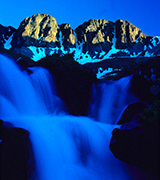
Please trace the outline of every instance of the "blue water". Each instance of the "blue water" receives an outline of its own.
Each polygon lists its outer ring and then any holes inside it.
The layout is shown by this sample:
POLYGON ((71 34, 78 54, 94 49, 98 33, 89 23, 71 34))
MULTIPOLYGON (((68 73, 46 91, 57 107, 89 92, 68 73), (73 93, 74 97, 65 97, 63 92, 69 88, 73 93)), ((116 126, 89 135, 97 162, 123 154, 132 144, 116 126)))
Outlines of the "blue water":
POLYGON ((117 124, 117 123, 128 104, 130 104, 139 101, 139 99, 132 93, 130 91, 131 84, 130 83, 131 76, 129 76, 120 79, 116 81, 111 81, 113 80, 108 81, 98 84, 93 84, 92 93, 89 111, 88 115, 97 121, 110 124, 117 124))
POLYGON ((57 95, 56 88, 52 79, 48 71, 42 68, 30 68, 31 73, 28 74, 27 71, 20 69, 15 62, 7 57, 0 55, 0 79, 1 83, 0 90, 0 118, 7 122, 11 122, 14 126, 24 128, 30 132, 30 137, 34 153, 36 164, 36 180, 154 180, 153 176, 135 167, 122 162, 115 158, 109 149, 109 142, 111 137, 111 133, 120 115, 127 104, 137 100, 129 91, 129 77, 115 82, 107 82, 98 86, 93 87, 93 93, 88 117, 79 117, 68 115, 63 106, 63 101, 57 95))

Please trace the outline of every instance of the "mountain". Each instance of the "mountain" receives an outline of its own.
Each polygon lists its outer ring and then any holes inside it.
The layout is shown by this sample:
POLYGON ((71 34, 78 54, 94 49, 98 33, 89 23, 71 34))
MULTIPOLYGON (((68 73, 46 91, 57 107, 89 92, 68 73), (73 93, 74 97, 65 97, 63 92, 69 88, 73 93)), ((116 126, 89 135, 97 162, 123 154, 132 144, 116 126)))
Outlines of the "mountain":
MULTIPOLYGON (((148 36, 143 34, 141 30, 129 22, 120 20, 113 22, 106 20, 91 19, 91 20, 85 22, 74 30, 68 23, 64 24, 58 25, 56 19, 49 15, 45 14, 36 14, 31 17, 25 18, 20 24, 19 28, 15 29, 11 27, 6 27, 0 26, 0 47, 11 50, 20 54, 25 55, 32 59, 32 60, 37 61, 46 56, 56 54, 62 55, 67 54, 72 54, 74 58, 79 64, 96 63, 101 62, 107 59, 111 60, 120 59, 125 59, 124 61, 129 61, 129 64, 135 58, 151 57, 160 55, 160 37, 156 36, 148 36)), ((115 72, 115 68, 120 72, 122 68, 120 64, 116 67, 110 67, 108 64, 102 68, 98 65, 95 69, 96 73, 99 74, 98 78, 102 78, 106 73, 115 72)))

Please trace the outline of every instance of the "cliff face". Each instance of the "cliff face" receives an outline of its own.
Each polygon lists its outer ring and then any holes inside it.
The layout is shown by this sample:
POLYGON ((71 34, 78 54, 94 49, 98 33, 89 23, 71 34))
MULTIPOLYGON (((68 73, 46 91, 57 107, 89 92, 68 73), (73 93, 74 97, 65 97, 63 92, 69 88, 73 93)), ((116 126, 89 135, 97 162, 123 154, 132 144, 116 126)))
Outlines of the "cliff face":
POLYGON ((46 46, 47 44, 51 44, 49 45, 52 46, 56 45, 56 42, 58 42, 58 37, 57 37, 59 29, 59 27, 55 19, 55 18, 45 14, 38 14, 36 15, 31 16, 33 17, 28 17, 23 20, 20 25, 14 38, 13 45, 14 46, 28 46, 32 45, 37 46, 46 46))
MULTIPOLYGON (((147 57, 156 55, 160 53, 160 37, 154 37, 143 34, 141 30, 129 22, 127 21, 117 20, 116 22, 112 22, 107 20, 92 19, 78 26, 74 31, 68 23, 60 25, 57 24, 56 19, 49 15, 45 14, 36 14, 31 17, 27 17, 21 22, 19 27, 15 32, 13 36, 12 44, 12 50, 22 54, 26 55, 34 60, 38 60, 47 55, 51 55, 55 53, 62 54, 73 54, 74 59, 81 64, 84 64, 88 62, 98 62, 104 59, 119 57, 133 57, 142 56, 147 57)), ((1 47, 4 45, 1 43, 1 47)))

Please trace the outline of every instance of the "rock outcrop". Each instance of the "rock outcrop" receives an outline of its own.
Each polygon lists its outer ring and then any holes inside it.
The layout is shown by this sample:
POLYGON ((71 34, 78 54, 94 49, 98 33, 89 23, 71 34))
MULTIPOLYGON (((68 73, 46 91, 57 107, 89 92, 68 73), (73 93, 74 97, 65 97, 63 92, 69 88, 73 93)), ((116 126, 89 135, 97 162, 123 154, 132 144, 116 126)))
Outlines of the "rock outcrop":
POLYGON ((75 36, 74 31, 71 27, 70 24, 67 23, 65 24, 60 25, 60 30, 61 30, 60 34, 60 38, 58 39, 61 39, 62 42, 61 42, 64 47, 65 51, 67 49, 68 52, 70 50, 67 48, 72 48, 76 46, 74 46, 75 44, 75 36))
POLYGON ((139 70, 135 73, 134 74, 130 82, 131 82, 131 91, 138 96, 138 98, 142 101, 150 104, 153 103, 154 100, 159 99, 160 99, 160 70, 159 72, 160 66, 160 57, 154 57, 156 58, 152 58, 140 65, 139 70))
POLYGON ((160 101, 158 100, 156 101, 155 101, 152 107, 148 109, 147 109, 142 113, 136 116, 134 116, 130 122, 123 124, 120 128, 120 129, 117 128, 113 130, 112 134, 112 138, 110 142, 110 149, 116 158, 117 158, 123 161, 136 166, 146 171, 150 172, 154 174, 158 177, 160 177, 159 168, 160 156, 159 151, 160 153, 159 135, 160 125, 159 121, 160 115, 160 101))
POLYGON ((0 129, 1 135, 0 139, 3 140, 0 142, 1 150, 0 158, 1 160, 1 179, 4 180, 11 180, 25 179, 23 180, 35 179, 35 165, 33 153, 31 145, 29 138, 29 132, 21 128, 19 128, 13 127, 11 123, 4 122, 0 119, 0 129))
POLYGON ((123 113, 120 119, 117 124, 124 124, 130 122, 134 116, 143 112, 145 108, 149 107, 151 105, 141 102, 137 102, 135 103, 129 104, 123 113))

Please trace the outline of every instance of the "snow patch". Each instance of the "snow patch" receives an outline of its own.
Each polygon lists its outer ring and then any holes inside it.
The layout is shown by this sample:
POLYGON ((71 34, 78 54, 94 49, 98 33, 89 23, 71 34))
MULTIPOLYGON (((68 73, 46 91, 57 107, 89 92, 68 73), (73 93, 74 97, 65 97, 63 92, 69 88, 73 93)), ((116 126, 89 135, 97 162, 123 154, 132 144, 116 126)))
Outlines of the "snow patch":
POLYGON ((59 48, 57 47, 53 48, 49 48, 50 52, 49 51, 49 55, 52 55, 56 53, 57 54, 58 54, 59 48))
POLYGON ((108 69, 103 70, 103 68, 101 67, 98 68, 98 73, 96 75, 97 79, 103 79, 105 75, 111 72, 113 72, 113 68, 108 67, 108 69))
POLYGON ((28 46, 28 50, 29 49, 32 51, 33 55, 33 57, 31 59, 35 61, 37 61, 45 57, 46 57, 47 53, 46 55, 46 50, 50 51, 49 52, 48 55, 50 55, 50 56, 56 53, 57 54, 58 54, 59 48, 57 47, 53 48, 39 47, 32 46, 28 46))
POLYGON ((29 46, 28 45, 28 49, 30 49, 33 53, 33 55, 32 60, 37 61, 41 59, 42 58, 46 57, 45 50, 46 48, 41 47, 29 46))
POLYGON ((144 57, 150 57, 151 56, 149 52, 147 51, 146 50, 144 57))
POLYGON ((115 35, 116 31, 116 30, 115 28, 113 34, 114 36, 112 42, 113 43, 110 50, 104 57, 106 60, 106 58, 110 58, 112 54, 115 54, 120 51, 120 49, 116 49, 115 45, 116 47, 116 40, 117 40, 115 35))
POLYGON ((132 56, 131 54, 130 57, 138 57, 142 52, 137 53, 137 55, 134 51, 132 56))
POLYGON ((158 45, 160 42, 160 36, 156 36, 152 38, 151 42, 154 47, 158 45))
POLYGON ((4 49, 5 49, 9 50, 12 46, 11 47, 11 43, 14 33, 7 39, 4 38, 4 33, 3 36, 5 42, 4 45, 4 49))
POLYGON ((112 76, 117 75, 118 72, 122 70, 120 69, 116 68, 118 69, 114 69, 110 67, 106 68, 108 69, 103 70, 103 68, 101 67, 98 68, 98 73, 96 75, 97 79, 103 79, 108 76, 112 76))
POLYGON ((136 40, 136 43, 139 43, 140 33, 139 34, 136 40))
POLYGON ((59 34, 59 38, 60 46, 60 50, 61 50, 63 54, 67 54, 69 52, 64 50, 63 41, 62 32, 60 30, 59 34))

